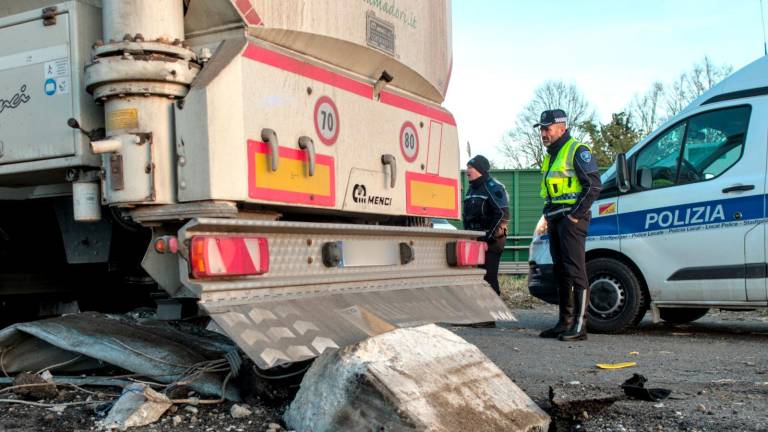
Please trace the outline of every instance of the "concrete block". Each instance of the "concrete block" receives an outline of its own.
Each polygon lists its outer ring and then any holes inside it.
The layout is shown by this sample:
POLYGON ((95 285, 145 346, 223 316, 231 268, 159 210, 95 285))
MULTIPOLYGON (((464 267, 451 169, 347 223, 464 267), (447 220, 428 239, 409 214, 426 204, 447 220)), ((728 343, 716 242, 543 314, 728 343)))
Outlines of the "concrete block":
POLYGON ((327 351, 316 360, 303 379, 300 390, 284 415, 287 426, 299 432, 364 431, 527 431, 547 431, 551 419, 494 364, 476 347, 449 331, 434 325, 394 330, 368 339, 340 350, 327 351))

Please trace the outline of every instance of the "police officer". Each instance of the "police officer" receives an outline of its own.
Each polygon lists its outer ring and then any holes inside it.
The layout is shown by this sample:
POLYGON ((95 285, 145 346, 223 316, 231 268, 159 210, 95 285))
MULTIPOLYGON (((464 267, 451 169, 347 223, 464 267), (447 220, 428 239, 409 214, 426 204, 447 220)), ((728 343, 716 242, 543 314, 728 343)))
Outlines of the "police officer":
POLYGON ((498 269, 506 239, 509 216, 509 199, 504 186, 489 175, 490 165, 488 159, 481 155, 476 155, 467 164, 467 175, 469 183, 463 206, 463 223, 465 229, 481 231, 486 232, 485 236, 479 239, 486 242, 488 246, 485 257, 485 264, 486 274, 484 278, 491 286, 497 294, 501 294, 498 278, 498 269))
POLYGON ((539 122, 533 126, 540 129, 540 135, 546 150, 541 170, 543 177, 541 185, 541 196, 546 201, 543 212, 548 225, 550 251, 554 264, 553 268, 559 295, 559 318, 555 327, 541 332, 540 338, 557 338, 562 341, 587 340, 586 324, 589 304, 589 285, 586 273, 585 256, 585 246, 586 236, 591 217, 590 207, 599 194, 601 185, 597 164, 589 148, 571 136, 567 124, 567 114, 561 109, 543 111, 539 122))

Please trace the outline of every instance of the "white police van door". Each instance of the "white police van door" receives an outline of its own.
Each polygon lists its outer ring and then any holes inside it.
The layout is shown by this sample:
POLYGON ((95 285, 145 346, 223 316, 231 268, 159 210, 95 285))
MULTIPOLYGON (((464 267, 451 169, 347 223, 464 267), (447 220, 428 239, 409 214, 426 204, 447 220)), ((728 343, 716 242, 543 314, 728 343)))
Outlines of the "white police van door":
POLYGON ((766 108, 760 104, 742 104, 725 107, 722 103, 704 106, 661 132, 634 154, 629 161, 635 185, 634 191, 620 197, 619 203, 620 249, 637 263, 646 278, 653 301, 699 301, 740 302, 765 299, 765 282, 764 215, 766 159, 766 108))

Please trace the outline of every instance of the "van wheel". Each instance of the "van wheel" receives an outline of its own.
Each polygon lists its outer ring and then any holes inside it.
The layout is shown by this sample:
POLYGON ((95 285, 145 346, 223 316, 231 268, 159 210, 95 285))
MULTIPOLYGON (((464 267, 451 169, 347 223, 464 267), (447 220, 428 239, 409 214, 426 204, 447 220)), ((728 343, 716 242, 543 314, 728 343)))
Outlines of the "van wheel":
POLYGON ((587 263, 587 274, 590 285, 590 302, 588 326, 589 330, 596 333, 617 333, 623 331, 640 320, 645 311, 643 307, 645 302, 644 293, 634 272, 625 264, 618 260, 610 258, 597 258, 587 263))
POLYGON ((706 315, 710 308, 660 308, 659 310, 660 318, 667 322, 677 324, 682 324, 696 321, 706 315))

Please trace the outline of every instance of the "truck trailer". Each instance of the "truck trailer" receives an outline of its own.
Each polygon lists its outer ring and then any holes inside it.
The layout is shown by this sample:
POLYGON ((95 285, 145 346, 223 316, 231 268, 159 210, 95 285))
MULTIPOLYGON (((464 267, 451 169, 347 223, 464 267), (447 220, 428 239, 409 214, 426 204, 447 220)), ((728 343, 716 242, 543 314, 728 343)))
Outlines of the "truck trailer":
POLYGON ((481 277, 485 246, 477 232, 432 228, 431 218, 459 218, 459 153, 455 118, 441 105, 449 82, 452 63, 450 1, 260 0, 10 0, 0 4, 0 207, 0 293, 5 321, 85 309, 120 312, 151 301, 161 318, 209 315, 210 327, 229 336, 262 369, 311 359, 329 348, 340 347, 396 327, 436 322, 465 324, 513 319, 506 307, 481 277))

